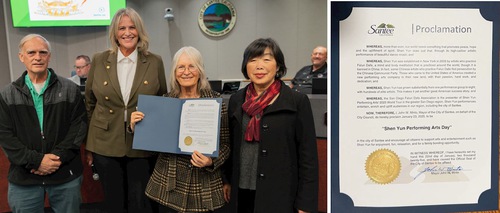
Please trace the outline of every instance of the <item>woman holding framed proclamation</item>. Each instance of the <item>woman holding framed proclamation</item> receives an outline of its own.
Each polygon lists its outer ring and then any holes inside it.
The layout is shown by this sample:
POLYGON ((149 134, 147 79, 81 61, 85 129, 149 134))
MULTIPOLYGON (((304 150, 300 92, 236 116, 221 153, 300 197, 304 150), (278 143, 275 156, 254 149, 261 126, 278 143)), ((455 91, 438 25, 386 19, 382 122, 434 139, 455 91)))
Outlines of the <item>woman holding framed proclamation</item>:
MULTIPOLYGON (((227 117, 227 109, 224 103, 222 106, 220 128, 219 156, 215 158, 208 157, 195 150, 191 155, 160 153, 155 167, 146 189, 146 195, 160 204, 159 210, 163 213, 192 212, 214 212, 225 204, 223 193, 223 185, 221 171, 221 167, 229 155, 229 135, 227 117)), ((173 57, 170 78, 170 92, 163 96, 174 98, 186 99, 187 98, 219 98, 220 94, 211 90, 205 74, 202 57, 199 51, 192 47, 187 46, 180 49, 173 57)), ((136 123, 152 115, 146 115, 140 111, 136 111, 131 114, 131 128, 134 129, 136 123)), ((178 143, 178 141, 167 141, 167 143, 178 143)))

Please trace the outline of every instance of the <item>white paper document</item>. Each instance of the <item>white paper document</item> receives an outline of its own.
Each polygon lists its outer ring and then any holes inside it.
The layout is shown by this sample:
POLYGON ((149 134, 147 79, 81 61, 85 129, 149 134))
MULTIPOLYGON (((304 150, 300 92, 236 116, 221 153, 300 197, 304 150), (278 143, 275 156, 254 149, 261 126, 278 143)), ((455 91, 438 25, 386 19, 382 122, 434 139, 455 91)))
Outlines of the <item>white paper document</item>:
POLYGON ((182 106, 182 112, 180 121, 179 142, 179 147, 182 152, 189 152, 198 151, 202 153, 212 153, 217 149, 220 114, 220 104, 215 100, 186 100, 182 106))
POLYGON ((222 98, 214 98, 182 99, 149 95, 139 95, 138 102, 138 110, 142 112, 146 115, 144 119, 136 124, 133 147, 135 149, 169 153, 191 155, 193 151, 198 151, 203 154, 213 157, 218 157, 219 151, 219 132, 221 115, 222 98))
POLYGON ((482 193, 491 188, 491 171, 492 41, 493 29, 492 22, 484 19, 479 9, 449 8, 355 8, 348 18, 340 22, 339 51, 339 169, 340 192, 349 196, 356 207, 394 207, 427 205, 470 204, 477 203, 482 193))

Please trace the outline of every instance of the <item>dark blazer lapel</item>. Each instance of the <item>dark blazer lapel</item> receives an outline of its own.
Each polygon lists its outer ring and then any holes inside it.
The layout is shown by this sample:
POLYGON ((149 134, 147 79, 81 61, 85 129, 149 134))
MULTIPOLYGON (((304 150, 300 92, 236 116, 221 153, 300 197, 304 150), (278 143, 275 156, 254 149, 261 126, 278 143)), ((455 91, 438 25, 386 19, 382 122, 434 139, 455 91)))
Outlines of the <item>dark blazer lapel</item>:
POLYGON ((282 83, 280 93, 278 97, 273 104, 272 104, 264 110, 264 114, 272 113, 273 112, 283 110, 293 111, 297 111, 296 104, 293 97, 294 96, 293 91, 293 90, 289 88, 286 84, 282 83))
POLYGON ((232 95, 235 97, 236 107, 232 115, 228 115, 228 116, 232 116, 236 118, 239 124, 240 123, 241 123, 243 115, 243 111, 241 106, 243 105, 246 92, 245 94, 245 92, 247 88, 245 87, 246 88, 241 90, 243 91, 240 91, 232 95))
POLYGON ((142 82, 146 74, 150 63, 147 59, 146 56, 140 53, 139 52, 138 57, 136 71, 134 79, 131 90, 129 102, 135 95, 141 84, 146 84, 146 82, 142 82))
POLYGON ((104 66, 109 76, 110 82, 115 91, 120 99, 121 100, 123 101, 123 99, 117 74, 117 54, 115 53, 111 53, 113 54, 109 54, 107 59, 105 62, 104 66))

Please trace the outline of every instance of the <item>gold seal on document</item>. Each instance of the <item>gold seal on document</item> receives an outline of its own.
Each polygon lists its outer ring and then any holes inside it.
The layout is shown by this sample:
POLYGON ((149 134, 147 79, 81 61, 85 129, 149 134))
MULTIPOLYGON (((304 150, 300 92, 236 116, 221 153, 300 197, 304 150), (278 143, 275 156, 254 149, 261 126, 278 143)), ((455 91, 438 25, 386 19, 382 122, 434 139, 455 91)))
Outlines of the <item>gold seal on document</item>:
POLYGON ((185 145, 190 146, 191 145, 193 140, 192 141, 192 137, 188 136, 186 137, 185 137, 184 141, 185 145))
POLYGON ((390 150, 386 149, 380 149, 371 153, 368 157, 366 161, 365 167, 366 173, 369 178, 376 183, 383 184, 387 184, 393 181, 398 177, 401 170, 401 164, 399 158, 396 153, 390 150))

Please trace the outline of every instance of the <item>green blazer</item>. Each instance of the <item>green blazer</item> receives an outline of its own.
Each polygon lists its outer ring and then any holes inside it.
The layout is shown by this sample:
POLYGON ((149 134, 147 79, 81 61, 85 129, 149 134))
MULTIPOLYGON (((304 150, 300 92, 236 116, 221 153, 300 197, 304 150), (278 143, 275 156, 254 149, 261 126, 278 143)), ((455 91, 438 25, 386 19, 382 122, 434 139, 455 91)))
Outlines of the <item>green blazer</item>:
POLYGON ((130 114, 136 110, 139 94, 152 95, 162 95, 167 93, 167 87, 163 61, 160 56, 150 53, 147 56, 139 52, 138 56, 136 72, 127 106, 124 103, 117 75, 117 54, 108 50, 94 55, 86 84, 85 95, 85 99, 86 107, 90 121, 86 146, 86 149, 101 155, 112 157, 145 157, 151 155, 151 153, 132 149, 133 135, 126 131, 126 124, 124 122, 125 107, 127 110, 127 122, 130 118, 130 114))

